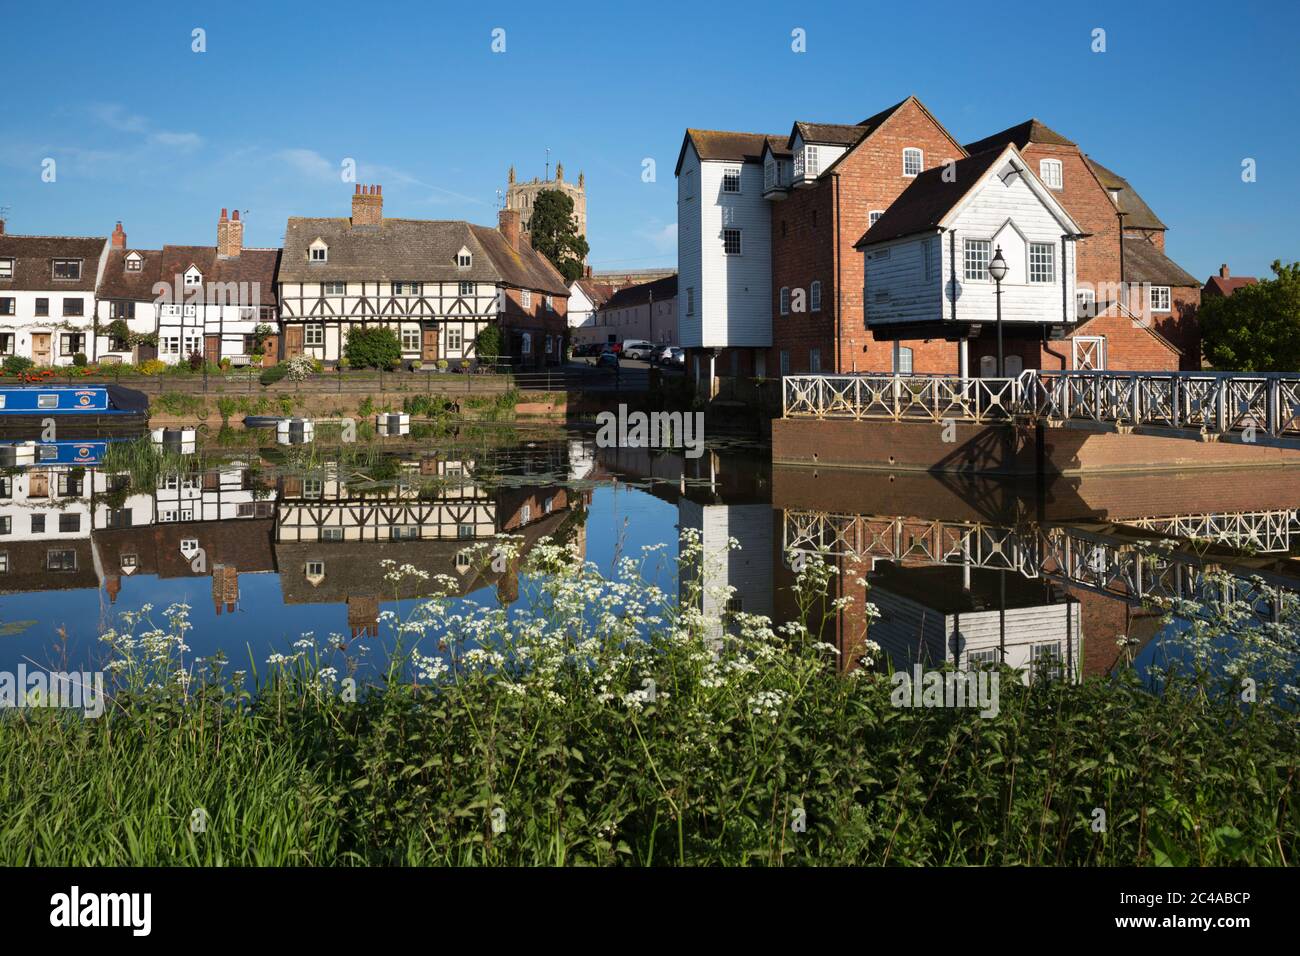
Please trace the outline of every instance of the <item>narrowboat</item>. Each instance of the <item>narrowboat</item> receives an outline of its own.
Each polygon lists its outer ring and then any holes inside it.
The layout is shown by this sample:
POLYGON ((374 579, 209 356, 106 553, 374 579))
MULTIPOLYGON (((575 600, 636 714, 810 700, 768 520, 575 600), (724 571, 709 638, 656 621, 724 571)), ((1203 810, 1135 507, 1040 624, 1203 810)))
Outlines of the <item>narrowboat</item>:
POLYGON ((102 463, 108 446, 108 440, 37 442, 33 441, 0 443, 0 467, 16 468, 52 465, 95 466, 102 463))
POLYGON ((60 441, 139 436, 145 432, 148 420, 148 400, 144 393, 114 385, 38 385, 0 386, 0 438, 21 439, 45 438, 52 423, 54 434, 47 436, 60 441))

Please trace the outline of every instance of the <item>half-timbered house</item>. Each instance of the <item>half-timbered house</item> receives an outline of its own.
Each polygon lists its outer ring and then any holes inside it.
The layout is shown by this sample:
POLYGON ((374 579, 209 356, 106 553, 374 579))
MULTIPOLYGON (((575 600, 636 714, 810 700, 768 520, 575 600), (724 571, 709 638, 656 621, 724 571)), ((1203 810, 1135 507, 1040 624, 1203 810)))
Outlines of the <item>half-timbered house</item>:
POLYGON ((91 356, 93 360, 110 363, 138 363, 157 357, 158 311, 155 302, 157 294, 155 288, 161 279, 162 249, 130 248, 120 220, 115 226, 105 267, 97 288, 97 328, 91 356))
POLYGON ((384 218, 382 187, 357 185, 350 218, 289 218, 278 280, 283 358, 303 354, 332 364, 345 354, 346 334, 353 328, 374 325, 390 326, 399 338, 404 359, 455 364, 476 358, 475 339, 488 324, 502 327, 504 353, 519 366, 537 366, 562 362, 569 291, 561 274, 520 234, 518 210, 501 210, 499 229, 458 221, 384 218))

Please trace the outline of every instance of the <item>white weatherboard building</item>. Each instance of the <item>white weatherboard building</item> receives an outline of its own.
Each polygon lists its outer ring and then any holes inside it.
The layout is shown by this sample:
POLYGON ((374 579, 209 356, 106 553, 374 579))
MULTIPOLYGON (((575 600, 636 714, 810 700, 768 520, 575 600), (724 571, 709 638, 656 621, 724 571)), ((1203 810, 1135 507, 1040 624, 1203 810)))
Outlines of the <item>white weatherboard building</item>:
MULTIPOLYGON (((923 172, 855 245, 864 253, 867 322, 874 328, 896 325, 915 332, 929 327, 933 336, 942 337, 953 324, 994 326, 997 316, 996 286, 988 274, 989 261, 1000 251, 1009 268, 1002 285, 1002 321, 1017 326, 1076 322, 1076 244, 1083 231, 1029 167, 1013 145, 993 150, 923 172)), ((1009 376, 1021 372, 1019 356, 1010 355, 1005 369, 1009 376)), ((965 338, 961 339, 961 374, 970 375, 965 338)), ((992 369, 980 368, 980 375, 993 374, 992 369)))
POLYGON ((21 236, 5 234, 0 220, 0 358, 11 355, 23 356, 42 366, 71 365, 78 353, 91 358, 90 341, 95 312, 96 288, 105 266, 109 245, 107 237, 75 237, 21 236))
MULTIPOLYGON (((765 147, 784 148, 784 138, 759 134, 688 130, 676 167, 678 186, 678 326, 681 346, 694 349, 734 347, 765 348, 771 343, 771 215, 764 194, 764 172, 761 160, 765 147)), ((712 374, 712 360, 695 355, 690 372, 697 378, 712 374)))

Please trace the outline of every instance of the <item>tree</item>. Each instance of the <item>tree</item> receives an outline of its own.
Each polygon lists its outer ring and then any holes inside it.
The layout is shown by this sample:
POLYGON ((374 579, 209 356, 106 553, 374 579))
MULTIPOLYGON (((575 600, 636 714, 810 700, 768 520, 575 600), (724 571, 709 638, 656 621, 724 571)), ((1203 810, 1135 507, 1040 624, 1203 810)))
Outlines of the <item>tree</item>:
POLYGON ((402 351, 400 342, 395 332, 389 326, 368 326, 352 329, 348 334, 345 347, 345 353, 350 366, 354 368, 374 367, 384 369, 392 367, 393 363, 400 361, 402 351))
POLYGON ((588 243, 578 232, 576 220, 573 213, 573 199, 559 190, 542 190, 537 195, 530 222, 530 239, 532 246, 549 260, 569 283, 581 277, 583 270, 583 263, 589 251, 588 243))
POLYGON ((1227 371, 1263 372, 1300 370, 1300 263, 1284 265, 1276 259, 1271 267, 1276 277, 1238 288, 1231 296, 1203 298, 1198 315, 1205 354, 1216 369, 1227 371))
POLYGON ((483 327, 475 337, 475 355, 480 363, 489 364, 494 364, 500 355, 502 346, 502 336, 499 327, 495 324, 490 324, 483 327))

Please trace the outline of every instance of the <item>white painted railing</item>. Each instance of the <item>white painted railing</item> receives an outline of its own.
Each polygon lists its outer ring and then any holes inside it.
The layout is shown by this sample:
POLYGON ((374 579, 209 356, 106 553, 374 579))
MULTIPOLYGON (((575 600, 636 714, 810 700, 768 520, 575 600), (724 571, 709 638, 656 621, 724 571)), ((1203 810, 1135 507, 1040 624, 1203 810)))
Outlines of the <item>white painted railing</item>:
POLYGON ((1046 372, 1027 370, 1015 379, 967 378, 944 376, 872 374, 850 375, 797 375, 783 377, 784 417, 796 418, 985 423, 1013 420, 1077 421, 1120 426, 1153 426, 1195 431, 1214 437, 1233 435, 1266 444, 1300 439, 1300 373, 1255 374, 1243 373, 1159 373, 1102 371, 1046 372))
POLYGON ((783 380, 783 405, 785 417, 876 419, 940 422, 951 420, 977 423, 1007 421, 1019 414, 1021 382, 1017 379, 965 379, 955 376, 880 375, 814 375, 786 376, 783 380))

